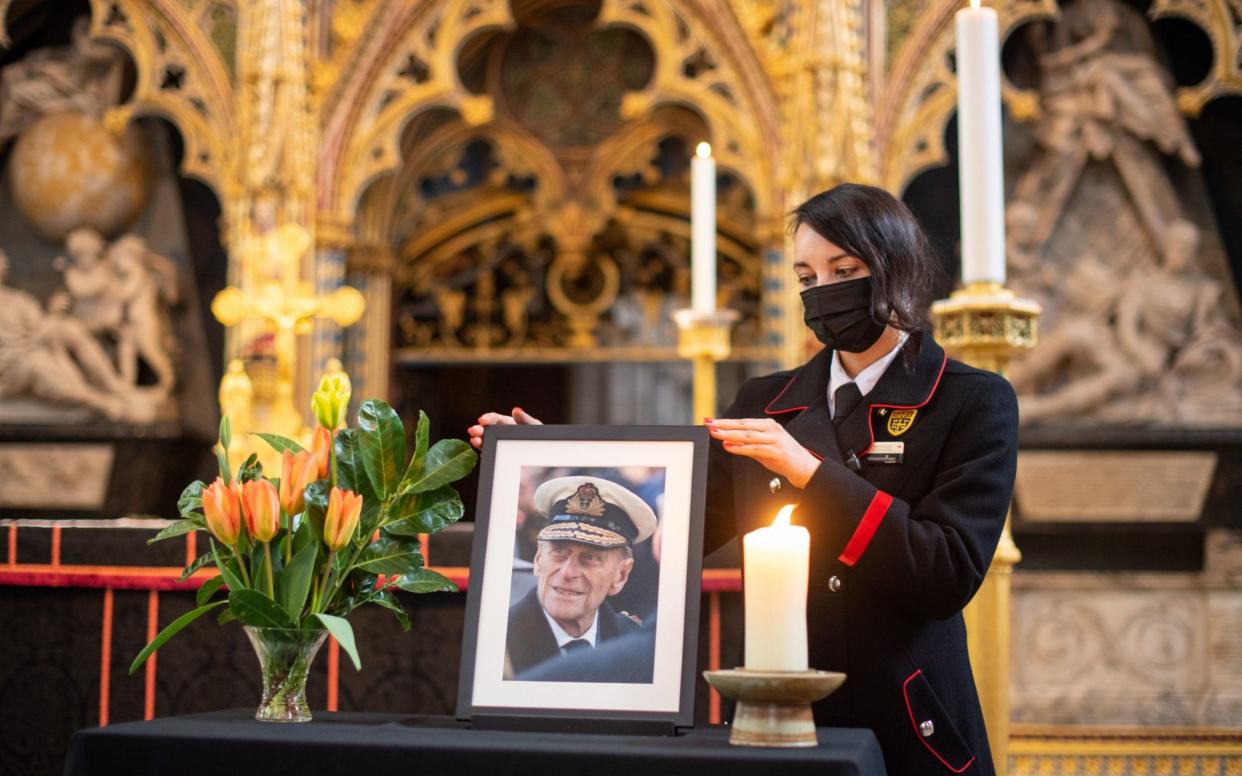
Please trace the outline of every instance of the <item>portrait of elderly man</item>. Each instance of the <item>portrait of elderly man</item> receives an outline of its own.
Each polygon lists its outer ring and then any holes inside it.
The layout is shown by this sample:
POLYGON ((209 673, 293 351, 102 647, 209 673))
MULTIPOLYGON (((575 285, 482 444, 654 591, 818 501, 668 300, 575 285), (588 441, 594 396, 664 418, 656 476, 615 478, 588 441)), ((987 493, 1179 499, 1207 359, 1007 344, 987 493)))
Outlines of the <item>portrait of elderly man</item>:
POLYGON ((636 617, 615 609, 608 600, 626 586, 634 567, 633 548, 653 536, 658 521, 651 507, 628 488, 598 476, 557 477, 540 485, 533 498, 536 509, 548 520, 539 533, 533 568, 536 586, 509 608, 504 678, 517 680, 651 683, 654 649, 654 625, 644 626, 636 617))

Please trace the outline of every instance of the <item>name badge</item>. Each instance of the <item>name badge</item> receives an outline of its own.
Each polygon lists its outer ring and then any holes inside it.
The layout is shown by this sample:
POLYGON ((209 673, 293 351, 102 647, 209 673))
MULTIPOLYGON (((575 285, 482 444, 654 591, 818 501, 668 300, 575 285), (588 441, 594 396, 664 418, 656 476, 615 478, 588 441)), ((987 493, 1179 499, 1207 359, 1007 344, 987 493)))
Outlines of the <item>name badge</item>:
POLYGON ((898 441, 874 442, 865 459, 868 464, 901 464, 904 457, 904 442, 898 441))

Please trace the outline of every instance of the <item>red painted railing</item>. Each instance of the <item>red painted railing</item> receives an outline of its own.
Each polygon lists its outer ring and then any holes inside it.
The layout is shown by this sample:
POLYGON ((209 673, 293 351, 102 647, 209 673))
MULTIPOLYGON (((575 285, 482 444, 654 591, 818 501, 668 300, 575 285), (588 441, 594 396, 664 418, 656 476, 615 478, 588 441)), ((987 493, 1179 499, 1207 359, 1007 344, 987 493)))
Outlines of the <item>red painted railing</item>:
MULTIPOLYGON (((0 570, 0 585, 53 588, 99 589, 103 591, 100 654, 100 687, 99 726, 108 725, 114 590, 147 590, 148 596, 146 637, 148 642, 158 633, 159 593, 169 591, 194 591, 215 574, 215 569, 203 568, 184 581, 176 580, 182 570, 178 567, 116 566, 65 564, 60 563, 61 527, 52 525, 49 563, 17 563, 18 523, 9 523, 7 562, 0 570)), ((709 617, 709 669, 720 668, 721 594, 741 592, 740 572, 735 569, 706 569, 702 576, 702 592, 707 598, 709 617)), ((328 641, 327 711, 338 711, 339 675, 339 646, 333 638, 328 641)), ((157 654, 153 654, 145 664, 144 687, 144 719, 155 717, 155 693, 157 673, 157 654)), ((469 584, 469 569, 465 567, 436 567, 438 571, 464 591, 469 584)), ((720 698, 713 688, 710 692, 709 719, 712 724, 720 723, 720 698)), ((187 565, 197 557, 196 534, 185 535, 187 565)), ((426 558, 429 548, 424 538, 423 553, 426 558)))

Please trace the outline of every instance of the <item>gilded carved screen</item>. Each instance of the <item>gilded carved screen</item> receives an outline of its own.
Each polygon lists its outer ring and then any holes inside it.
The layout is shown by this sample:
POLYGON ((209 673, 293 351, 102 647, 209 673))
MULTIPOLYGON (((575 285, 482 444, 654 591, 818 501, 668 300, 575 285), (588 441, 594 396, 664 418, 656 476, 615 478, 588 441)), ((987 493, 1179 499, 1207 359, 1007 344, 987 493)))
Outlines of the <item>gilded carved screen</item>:
MULTIPOLYGON (((648 39, 625 27, 599 24, 595 5, 567 5, 551 8, 514 4, 515 28, 469 40, 457 61, 462 85, 472 93, 489 97, 495 109, 490 121, 472 126, 454 111, 425 111, 407 125, 402 140, 403 165, 396 174, 379 179, 364 195, 361 211, 386 214, 386 240, 394 249, 394 342, 397 362, 480 360, 676 359, 676 330, 669 313, 689 304, 689 155, 696 142, 710 136, 705 118, 690 107, 668 105, 634 108, 630 96, 648 87, 659 64, 648 39)), ((755 199, 750 186, 727 168, 718 177, 718 303, 742 313, 734 344, 740 358, 764 358, 759 323, 762 278, 755 199)), ((690 78, 716 67, 707 51, 700 48, 677 65, 690 78)), ((411 58, 408 76, 415 81, 425 71, 411 58)))

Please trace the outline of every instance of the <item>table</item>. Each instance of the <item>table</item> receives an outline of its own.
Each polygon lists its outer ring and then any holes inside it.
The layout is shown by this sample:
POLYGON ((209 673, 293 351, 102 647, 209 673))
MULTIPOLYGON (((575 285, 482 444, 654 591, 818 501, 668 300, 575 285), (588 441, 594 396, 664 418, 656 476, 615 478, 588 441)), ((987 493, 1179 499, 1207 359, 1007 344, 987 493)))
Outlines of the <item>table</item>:
POLYGON ((127 723, 79 731, 72 738, 64 776, 175 776, 357 774, 427 776, 473 774, 493 775, 544 773, 553 776, 655 776, 659 774, 718 776, 799 776, 885 776, 882 754, 871 730, 821 727, 818 748, 764 749, 729 746, 725 728, 695 729, 674 737, 472 730, 452 718, 385 714, 316 712, 314 721, 302 724, 257 723, 250 711, 236 710, 127 723))

